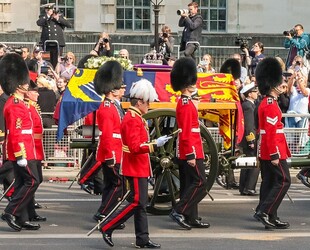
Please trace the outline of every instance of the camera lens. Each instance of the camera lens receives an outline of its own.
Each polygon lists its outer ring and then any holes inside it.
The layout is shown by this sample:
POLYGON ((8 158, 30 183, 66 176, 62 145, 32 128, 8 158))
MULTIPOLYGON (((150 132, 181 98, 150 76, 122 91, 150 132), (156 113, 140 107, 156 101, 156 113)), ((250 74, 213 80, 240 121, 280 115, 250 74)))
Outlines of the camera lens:
POLYGON ((102 40, 106 43, 110 42, 109 41, 109 39, 105 38, 102 40))

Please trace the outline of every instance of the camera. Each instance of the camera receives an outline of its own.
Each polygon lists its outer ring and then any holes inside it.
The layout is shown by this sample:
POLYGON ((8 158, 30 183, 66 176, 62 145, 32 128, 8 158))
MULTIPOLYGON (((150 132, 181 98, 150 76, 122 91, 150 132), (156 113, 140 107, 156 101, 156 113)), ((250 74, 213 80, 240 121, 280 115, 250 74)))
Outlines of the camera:
POLYGON ((249 40, 252 40, 252 37, 236 37, 235 44, 240 46, 240 50, 242 50, 243 51, 246 47, 248 50, 249 46, 249 40))
POLYGON ((168 37, 168 33, 164 33, 162 34, 163 38, 167 38, 168 37))
POLYGON ((49 67, 47 66, 41 66, 40 71, 41 74, 43 74, 47 75, 48 73, 49 67))
POLYGON ((6 47, 6 53, 15 53, 21 55, 22 55, 22 48, 20 47, 6 47))
POLYGON ((177 15, 188 14, 189 13, 188 9, 181 9, 177 10, 177 15))
POLYGON ((286 36, 287 36, 291 35, 292 37, 297 35, 297 33, 294 27, 293 29, 291 29, 288 31, 283 31, 283 35, 286 36))
POLYGON ((107 38, 103 38, 103 42, 106 43, 110 42, 109 41, 109 39, 107 38))
POLYGON ((62 59, 60 60, 64 62, 68 61, 68 60, 67 56, 59 58, 62 59))
POLYGON ((61 11, 58 9, 53 9, 53 14, 57 15, 55 14, 61 14, 61 11))

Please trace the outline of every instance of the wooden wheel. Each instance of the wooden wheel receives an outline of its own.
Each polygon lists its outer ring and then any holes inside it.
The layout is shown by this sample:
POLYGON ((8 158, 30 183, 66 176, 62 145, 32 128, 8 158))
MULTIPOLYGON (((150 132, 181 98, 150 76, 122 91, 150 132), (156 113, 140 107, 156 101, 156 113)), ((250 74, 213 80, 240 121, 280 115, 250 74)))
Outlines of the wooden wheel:
MULTIPOLYGON (((149 204, 147 208, 147 212, 154 214, 168 214, 179 197, 179 179, 178 166, 175 162, 175 148, 177 135, 174 135, 172 139, 167 142, 163 147, 161 147, 155 152, 150 155, 150 158, 154 176, 150 178, 149 199, 149 204)), ((143 116, 147 120, 149 127, 150 139, 152 140, 164 135, 170 134, 178 129, 175 118, 175 109, 153 109, 143 116)), ((207 190, 210 190, 216 178, 218 170, 218 154, 216 145, 210 133, 205 126, 201 122, 200 128, 205 156, 205 170, 207 178, 207 190)))

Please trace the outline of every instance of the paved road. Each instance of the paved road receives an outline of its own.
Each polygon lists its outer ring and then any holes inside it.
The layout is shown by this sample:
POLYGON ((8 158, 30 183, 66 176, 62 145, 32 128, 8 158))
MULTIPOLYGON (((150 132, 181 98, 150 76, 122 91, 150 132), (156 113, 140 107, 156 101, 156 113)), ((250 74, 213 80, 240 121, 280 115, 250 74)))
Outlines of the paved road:
MULTIPOLYGON (((299 184, 294 184, 290 190, 290 196, 294 199, 294 204, 286 198, 278 214, 283 219, 288 219, 291 224, 290 230, 265 230, 263 226, 252 217, 254 208, 258 201, 258 197, 248 197, 240 196, 236 190, 225 190, 215 184, 211 192, 216 201, 212 202, 206 197, 199 207, 201 216, 211 223, 211 227, 207 229, 194 229, 190 231, 182 230, 167 216, 159 216, 149 215, 150 238, 162 244, 162 249, 267 249, 309 249, 310 225, 309 216, 310 190, 299 184)), ((95 224, 92 217, 96 210, 100 201, 100 197, 86 194, 75 184, 71 190, 66 189, 70 183, 52 183, 44 182, 37 193, 36 199, 47 208, 37 210, 39 214, 48 218, 47 222, 41 223, 40 231, 29 231, 13 232, 5 222, 0 221, 0 249, 30 249, 34 250, 49 249, 59 250, 104 249, 110 249, 102 240, 101 234, 97 231, 89 237, 85 235, 95 224)), ((115 231, 113 238, 115 245, 114 249, 133 249, 134 235, 133 220, 129 219, 124 230, 115 231)), ((0 205, 0 212, 4 209, 6 202, 2 201, 0 205)))

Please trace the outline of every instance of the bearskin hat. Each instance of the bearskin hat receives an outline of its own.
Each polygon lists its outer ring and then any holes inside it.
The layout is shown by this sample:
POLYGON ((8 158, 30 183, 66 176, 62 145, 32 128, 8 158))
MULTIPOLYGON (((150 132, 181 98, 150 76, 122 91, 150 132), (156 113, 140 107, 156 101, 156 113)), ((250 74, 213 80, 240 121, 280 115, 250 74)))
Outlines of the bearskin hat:
POLYGON ((0 83, 3 90, 5 94, 9 95, 13 94, 20 85, 26 84, 30 81, 28 68, 25 62, 21 56, 15 53, 9 53, 4 56, 0 61, 0 83))
POLYGON ((140 99, 146 102, 146 101, 153 102, 156 100, 157 100, 158 96, 151 82, 146 79, 142 79, 138 81, 133 83, 130 89, 130 98, 132 99, 137 98, 135 99, 140 99))
POLYGON ((282 69, 280 64, 276 58, 268 57, 266 58, 265 58, 260 62, 258 64, 255 71, 256 82, 259 90, 262 95, 265 95, 269 93, 271 89, 276 87, 282 83, 282 69))
POLYGON ((241 76, 241 66, 238 60, 233 58, 229 58, 223 63, 220 69, 220 73, 222 73, 231 74, 235 80, 240 78, 241 76))
POLYGON ((183 57, 177 60, 176 60, 174 64, 170 75, 170 79, 171 85, 174 91, 179 91, 189 86, 194 85, 196 84, 197 80, 197 68, 195 62, 192 58, 187 57, 183 57))
POLYGON ((116 61, 108 61, 103 64, 98 70, 95 75, 94 80, 94 85, 96 92, 100 95, 104 94, 108 94, 110 92, 115 89, 120 89, 122 85, 123 74, 123 70, 121 64, 116 61))

